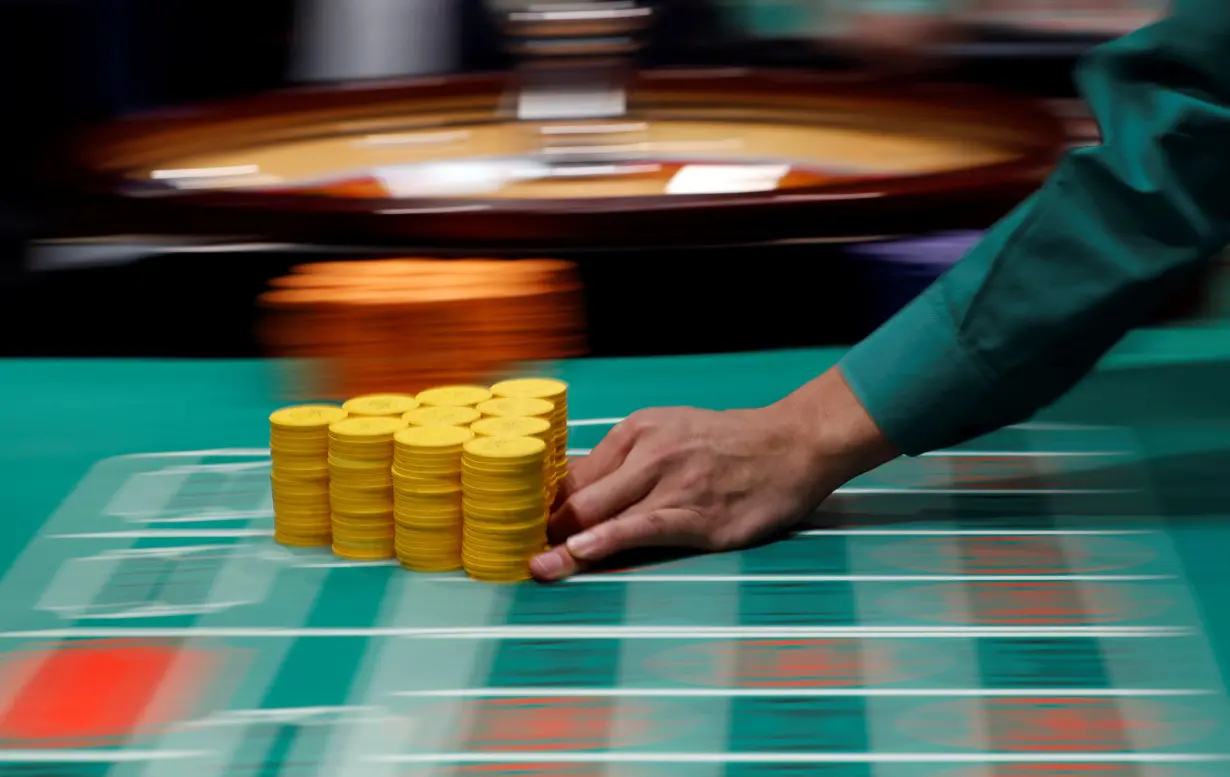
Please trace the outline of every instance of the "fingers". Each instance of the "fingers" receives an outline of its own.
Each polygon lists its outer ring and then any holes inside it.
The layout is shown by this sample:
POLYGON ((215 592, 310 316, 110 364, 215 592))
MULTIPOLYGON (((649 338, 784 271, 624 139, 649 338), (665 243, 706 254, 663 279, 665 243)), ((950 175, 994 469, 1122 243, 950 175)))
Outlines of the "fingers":
POLYGON ((629 425, 622 423, 612 429, 586 456, 570 463, 568 474, 561 486, 561 493, 572 494, 610 473, 619 467, 633 447, 636 437, 629 425))
POLYGON ((614 471, 621 465, 633 446, 634 440, 630 434, 618 434, 613 429, 587 456, 569 462, 567 475, 560 483, 551 507, 553 512, 559 510, 571 496, 597 480, 614 471))
POLYGON ((543 582, 551 582, 564 579, 579 573, 583 569, 580 561, 576 560, 568 551, 566 546, 560 545, 540 554, 531 560, 530 567, 531 572, 536 579, 543 582))
POLYGON ((536 578, 546 581, 560 580, 575 574, 584 568, 619 553, 639 548, 654 547, 685 547, 697 544, 700 517, 693 510, 662 509, 638 513, 628 513, 601 523, 568 539, 565 546, 555 548, 535 558, 530 565, 536 578))
POLYGON ((651 467, 637 466, 630 460, 623 466, 571 494, 551 518, 551 538, 555 541, 560 541, 618 515, 642 500, 651 492, 657 481, 657 474, 651 467))

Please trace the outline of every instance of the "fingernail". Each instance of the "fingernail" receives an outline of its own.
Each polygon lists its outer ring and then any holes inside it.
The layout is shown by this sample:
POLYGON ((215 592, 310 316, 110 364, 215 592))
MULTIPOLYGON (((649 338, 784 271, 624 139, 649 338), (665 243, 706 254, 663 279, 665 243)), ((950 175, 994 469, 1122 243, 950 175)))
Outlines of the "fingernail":
POLYGON ((567 550, 575 557, 583 559, 588 558, 596 549, 596 537, 590 532, 583 532, 569 538, 566 543, 567 550))
POLYGON ((558 553, 552 552, 548 552, 535 557, 531 562, 531 569, 538 577, 552 579, 559 576, 564 570, 564 564, 563 560, 558 553))

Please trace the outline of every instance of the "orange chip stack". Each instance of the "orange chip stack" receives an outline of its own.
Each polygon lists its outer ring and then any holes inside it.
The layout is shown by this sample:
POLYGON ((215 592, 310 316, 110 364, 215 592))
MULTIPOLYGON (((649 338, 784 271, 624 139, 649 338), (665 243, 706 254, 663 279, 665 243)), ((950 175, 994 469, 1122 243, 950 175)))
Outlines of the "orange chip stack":
POLYGON ((311 360, 313 381, 295 387, 314 396, 347 397, 363 394, 416 392, 427 387, 448 384, 483 383, 517 363, 574 357, 583 354, 585 345, 581 285, 573 264, 554 260, 500 260, 391 259, 317 263, 296 267, 291 275, 275 279, 259 301, 265 312, 262 340, 273 357, 311 360))

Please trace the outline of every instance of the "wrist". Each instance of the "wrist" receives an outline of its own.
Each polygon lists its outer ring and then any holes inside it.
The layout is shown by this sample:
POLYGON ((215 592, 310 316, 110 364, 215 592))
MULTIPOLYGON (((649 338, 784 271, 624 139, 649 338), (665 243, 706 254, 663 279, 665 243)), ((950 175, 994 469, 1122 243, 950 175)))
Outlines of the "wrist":
POLYGON ((837 367, 833 367, 820 376, 771 406, 791 424, 796 434, 796 440, 816 472, 822 473, 828 489, 834 489, 854 478, 898 457, 900 453, 864 408, 837 367))

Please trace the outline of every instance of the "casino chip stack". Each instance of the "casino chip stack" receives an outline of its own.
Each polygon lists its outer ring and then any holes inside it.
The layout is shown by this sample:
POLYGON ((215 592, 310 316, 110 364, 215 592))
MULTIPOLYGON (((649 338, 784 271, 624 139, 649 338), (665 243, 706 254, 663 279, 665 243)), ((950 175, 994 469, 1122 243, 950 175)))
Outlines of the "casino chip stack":
POLYGON ((411 426, 426 427, 450 426, 467 427, 484 415, 475 408, 467 407, 419 407, 402 415, 402 419, 411 426))
POLYGON ((552 439, 549 452, 554 472, 547 485, 553 489, 566 475, 568 466, 567 451, 567 383, 553 379, 530 378, 503 381, 492 386, 491 393, 497 397, 516 399, 541 399, 552 403, 553 407, 550 419, 552 430, 552 439))
POLYGON ((333 552, 340 557, 356 560, 374 560, 392 558, 394 554, 393 482, 394 434, 408 427, 400 418, 380 417, 354 417, 333 423, 329 428, 329 493, 332 518, 333 552))
POLYGON ((417 426, 396 432, 393 470, 396 553, 399 562, 408 569, 424 572, 443 572, 462 568, 462 445, 475 437, 474 433, 466 428, 443 426, 417 426))
POLYGON ((462 560, 466 573, 474 579, 491 582, 518 582, 529 578, 530 559, 546 547, 547 499, 544 472, 547 466, 548 447, 542 440, 526 437, 477 437, 463 444, 462 464, 463 518, 462 560))
POLYGON ((343 409, 353 416, 399 417, 419 406, 419 402, 411 396, 392 394, 378 394, 357 397, 350 399, 343 404, 343 409))
POLYGON ((275 541, 290 546, 329 546, 332 536, 329 495, 328 430, 330 425, 347 417, 347 412, 337 407, 318 405, 305 405, 278 410, 270 416, 271 483, 274 509, 275 541))

